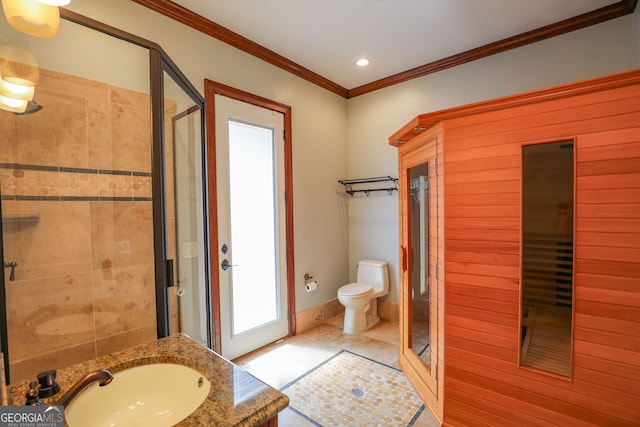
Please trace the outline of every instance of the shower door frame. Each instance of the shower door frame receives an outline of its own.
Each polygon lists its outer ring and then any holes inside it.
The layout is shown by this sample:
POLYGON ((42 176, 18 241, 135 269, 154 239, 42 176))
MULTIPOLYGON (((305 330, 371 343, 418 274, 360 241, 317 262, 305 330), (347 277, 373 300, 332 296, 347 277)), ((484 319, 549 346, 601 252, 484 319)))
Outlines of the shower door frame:
MULTIPOLYGON (((165 71, 191 99, 200 111, 202 153, 206 151, 205 103, 204 99, 177 66, 158 44, 64 8, 60 7, 60 18, 144 48, 149 49, 151 110, 152 118, 152 200, 154 247, 154 262, 156 306, 157 339, 171 335, 169 288, 173 286, 172 267, 173 260, 165 260, 165 250, 167 242, 165 183, 165 166, 164 91, 163 81, 165 71)), ((10 384, 10 365, 8 339, 8 326, 6 292, 6 285, 3 273, 0 277, 0 339, 0 350, 3 354, 4 362, 5 383, 10 384)), ((213 344, 209 269, 209 223, 204 220, 203 225, 205 234, 204 239, 205 286, 208 297, 206 314, 209 326, 208 341, 209 349, 213 344)), ((203 183, 203 218, 207 218, 208 204, 208 192, 206 179, 203 183)), ((0 259, 4 260, 3 228, 0 220, 0 259)), ((202 166, 203 175, 207 172, 207 157, 203 155, 202 166)), ((2 205, 0 201, 0 219, 2 216, 2 205)))

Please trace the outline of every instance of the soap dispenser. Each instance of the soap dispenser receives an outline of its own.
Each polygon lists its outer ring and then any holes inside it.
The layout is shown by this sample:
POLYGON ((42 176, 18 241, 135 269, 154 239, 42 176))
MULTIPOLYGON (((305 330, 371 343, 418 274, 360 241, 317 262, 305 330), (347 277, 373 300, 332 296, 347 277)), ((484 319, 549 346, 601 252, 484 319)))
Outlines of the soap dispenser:
POLYGON ((39 390, 38 397, 43 398, 49 397, 60 391, 60 386, 56 380, 56 370, 48 370, 41 373, 37 375, 39 386, 39 390))
POLYGON ((30 406, 41 406, 42 404, 39 398, 39 386, 37 381, 33 381, 29 383, 29 389, 26 393, 26 401, 25 405, 30 406))

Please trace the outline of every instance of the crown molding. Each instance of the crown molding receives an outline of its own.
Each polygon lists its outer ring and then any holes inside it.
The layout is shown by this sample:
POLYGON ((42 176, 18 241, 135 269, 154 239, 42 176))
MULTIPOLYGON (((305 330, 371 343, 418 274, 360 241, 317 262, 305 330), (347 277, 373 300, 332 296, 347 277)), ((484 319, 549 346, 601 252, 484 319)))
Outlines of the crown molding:
POLYGON ((217 39, 334 93, 349 99, 433 73, 537 42, 633 13, 639 0, 622 0, 617 3, 571 18, 495 42, 448 57, 350 89, 345 88, 263 46, 185 8, 169 0, 133 0, 134 2, 153 10, 205 34, 217 39))

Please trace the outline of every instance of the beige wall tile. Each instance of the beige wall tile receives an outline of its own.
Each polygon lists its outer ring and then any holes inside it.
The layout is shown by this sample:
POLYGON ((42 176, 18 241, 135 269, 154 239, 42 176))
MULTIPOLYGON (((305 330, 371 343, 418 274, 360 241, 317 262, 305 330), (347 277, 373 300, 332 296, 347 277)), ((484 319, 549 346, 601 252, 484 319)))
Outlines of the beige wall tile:
POLYGON ((64 275, 56 277, 9 282, 6 287, 8 306, 8 335, 11 363, 86 343, 94 341, 91 275, 87 274, 64 275))
POLYGON ((120 104, 112 104, 111 109, 112 148, 114 153, 113 160, 112 169, 142 172, 151 172, 151 144, 152 140, 151 129, 151 115, 148 109, 132 107, 120 104))
POLYGON ((62 93, 69 93, 96 101, 109 101, 109 85, 104 83, 75 76, 40 68, 40 80, 38 84, 37 93, 39 98, 40 90, 44 90, 62 93))
POLYGON ((91 224, 92 228, 91 239, 93 246, 93 261, 94 269, 101 269, 106 264, 115 267, 148 263, 152 263, 154 258, 153 249, 153 239, 152 206, 151 202, 108 202, 91 202, 91 224))
POLYGON ((4 212, 20 211, 25 212, 31 211, 38 214, 38 220, 19 222, 3 222, 5 261, 17 261, 16 280, 31 280, 77 273, 85 273, 91 271, 91 231, 88 202, 15 201, 5 201, 2 206, 4 212))
POLYGON ((111 115, 111 104, 106 100, 99 100, 93 99, 87 106, 87 119, 88 123, 87 127, 88 137, 88 168, 104 169, 108 170, 113 169, 114 158, 124 154, 114 149, 112 142, 112 131, 111 126, 112 122, 111 115))
POLYGON ((124 105, 140 109, 145 109, 149 112, 151 109, 151 98, 149 94, 139 92, 124 88, 114 86, 110 86, 109 99, 111 103, 124 105))
POLYGON ((16 124, 15 115, 5 111, 0 111, 0 129, 3 129, 0 133, 0 148, 0 162, 7 163, 14 162, 13 158, 14 154, 14 149, 17 135, 16 134, 16 124))
POLYGON ((122 332, 122 333, 99 339, 96 343, 97 356, 102 356, 110 353, 128 348, 153 341, 157 339, 157 332, 155 324, 154 325, 122 332))
POLYGON ((152 261, 147 264, 128 266, 96 271, 92 276, 96 315, 96 334, 99 339, 119 334, 131 330, 147 326, 155 328, 156 324, 155 294, 154 265, 152 261))
POLYGON ((74 93, 62 93, 49 91, 38 87, 38 100, 44 107, 40 112, 26 116, 16 116, 17 136, 15 148, 15 158, 17 163, 53 166, 80 167, 87 167, 87 129, 86 99, 74 93))

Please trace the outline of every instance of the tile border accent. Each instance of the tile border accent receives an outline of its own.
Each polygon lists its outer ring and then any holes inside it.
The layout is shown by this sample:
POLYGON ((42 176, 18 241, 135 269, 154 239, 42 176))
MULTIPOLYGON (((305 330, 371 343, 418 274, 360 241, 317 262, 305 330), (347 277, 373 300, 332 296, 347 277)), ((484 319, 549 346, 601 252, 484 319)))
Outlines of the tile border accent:
POLYGON ((0 182, 1 200, 26 201, 78 201, 145 202, 152 201, 152 173, 148 172, 57 166, 35 165, 16 163, 0 163, 0 182))
POLYGON ((85 196, 6 196, 0 196, 0 200, 7 201, 85 201, 92 202, 96 201, 101 202, 153 202, 153 197, 117 197, 85 196))
POLYGON ((113 170, 89 168, 81 168, 58 166, 35 165, 15 163, 0 163, 0 169, 18 169, 57 172, 83 173, 88 174, 115 175, 119 175, 148 177, 152 177, 152 173, 150 172, 129 171, 121 170, 113 170))

